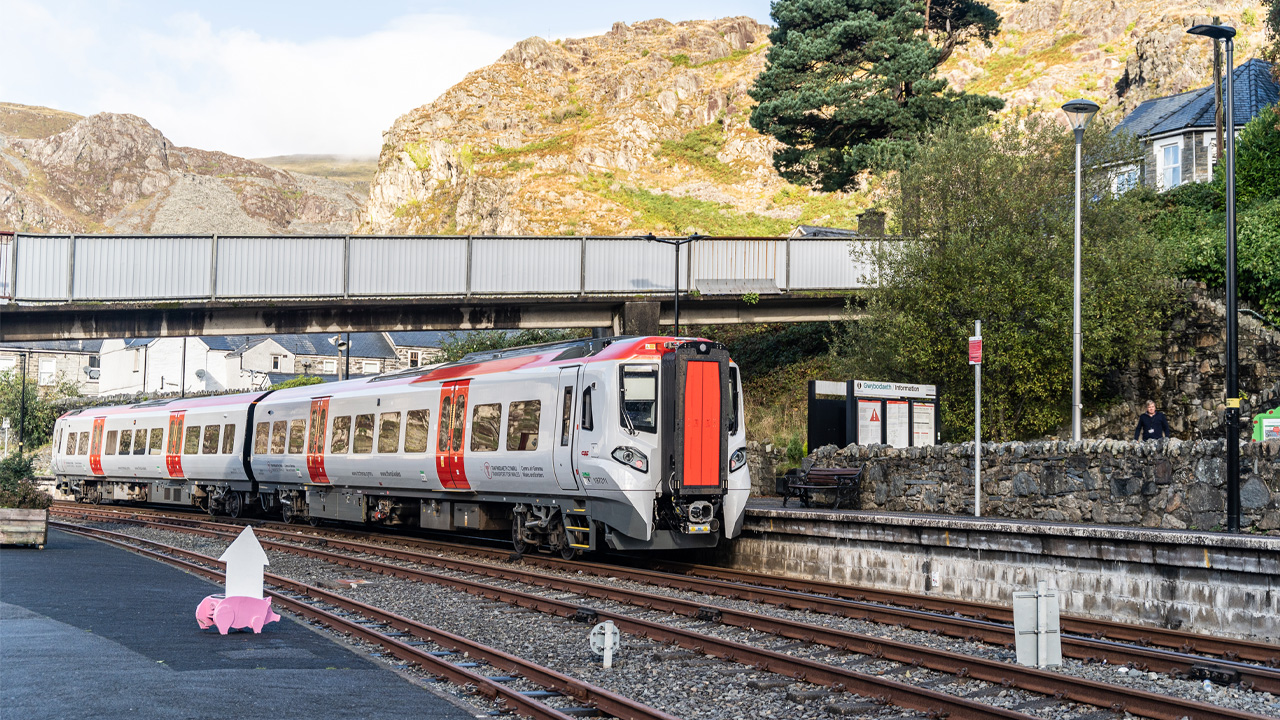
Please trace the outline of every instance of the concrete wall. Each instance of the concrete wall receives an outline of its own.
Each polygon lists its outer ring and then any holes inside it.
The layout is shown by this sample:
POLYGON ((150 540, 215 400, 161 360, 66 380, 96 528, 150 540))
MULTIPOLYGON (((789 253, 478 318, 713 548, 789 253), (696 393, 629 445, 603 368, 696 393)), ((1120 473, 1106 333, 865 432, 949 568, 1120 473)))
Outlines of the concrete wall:
POLYGON ((1032 588, 1041 579, 1061 591, 1062 613, 1277 643, 1280 633, 1280 538, 1127 528, 1047 525, 1027 522, 781 509, 749 508, 743 535, 724 550, 730 566, 760 572, 1010 606, 1013 591, 1032 588))
MULTIPOLYGON (((1107 440, 985 443, 982 450, 983 512, 984 516, 1202 530, 1225 526, 1225 440, 1186 442, 1176 440, 1139 442, 1107 440)), ((831 445, 814 452, 814 463, 827 467, 865 466, 860 495, 861 509, 904 512, 973 515, 973 443, 900 449, 883 446, 851 446, 839 451, 831 445)), ((1280 441, 1244 444, 1240 453, 1242 527, 1280 535, 1280 441)))
POLYGON ((227 352, 210 350, 199 338, 185 338, 185 382, 179 379, 183 374, 184 338, 160 338, 145 346, 127 347, 119 340, 104 341, 100 354, 102 366, 99 386, 101 395, 130 394, 145 392, 178 392, 184 384, 187 392, 215 391, 248 387, 247 375, 242 376, 237 369, 228 367, 227 352), (203 377, 197 377, 197 371, 203 371, 203 377))

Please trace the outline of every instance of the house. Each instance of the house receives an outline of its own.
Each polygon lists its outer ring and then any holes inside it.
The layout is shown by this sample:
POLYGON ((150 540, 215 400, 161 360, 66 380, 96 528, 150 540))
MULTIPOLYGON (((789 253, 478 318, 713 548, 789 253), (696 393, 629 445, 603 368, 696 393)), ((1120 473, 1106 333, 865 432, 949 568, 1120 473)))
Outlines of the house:
MULTIPOLYGON (((1143 102, 1113 130, 1117 133, 1126 132, 1135 136, 1142 145, 1142 156, 1138 162, 1119 168, 1113 178, 1113 190, 1120 192, 1139 183, 1164 191, 1188 182, 1206 182, 1212 179, 1216 160, 1215 100, 1213 85, 1143 102)), ((1271 64, 1255 57, 1233 70, 1233 119, 1236 133, 1263 109, 1280 101, 1280 85, 1273 76, 1271 64)))
POLYGON ((411 368, 440 362, 444 354, 442 347, 451 333, 439 331, 394 331, 385 333, 397 358, 399 368, 411 368))
POLYGON ((251 374, 242 373, 237 363, 229 362, 229 355, 248 342, 246 336, 210 336, 206 337, 135 338, 102 341, 100 391, 101 395, 149 393, 207 392, 253 388, 251 374))
POLYGON ((61 381, 69 381, 76 385, 81 395, 97 395, 99 391, 101 340, 59 340, 53 341, 11 342, 0 343, 0 373, 22 371, 23 355, 27 356, 26 364, 28 376, 40 387, 53 387, 61 381))

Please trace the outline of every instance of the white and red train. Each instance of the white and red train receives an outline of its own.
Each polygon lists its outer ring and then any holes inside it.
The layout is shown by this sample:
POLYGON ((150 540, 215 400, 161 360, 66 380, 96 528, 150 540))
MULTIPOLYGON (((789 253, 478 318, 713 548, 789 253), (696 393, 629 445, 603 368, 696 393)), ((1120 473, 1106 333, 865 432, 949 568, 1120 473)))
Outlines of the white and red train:
POLYGON ((53 467, 61 486, 85 502, 128 501, 195 506, 236 517, 250 507, 291 520, 334 520, 442 530, 510 530, 517 550, 540 548, 567 556, 602 547, 625 551, 709 547, 739 534, 750 484, 738 370, 723 347, 710 341, 657 337, 591 339, 472 354, 457 362, 356 380, 271 391, 83 409, 63 415, 55 425, 53 467))

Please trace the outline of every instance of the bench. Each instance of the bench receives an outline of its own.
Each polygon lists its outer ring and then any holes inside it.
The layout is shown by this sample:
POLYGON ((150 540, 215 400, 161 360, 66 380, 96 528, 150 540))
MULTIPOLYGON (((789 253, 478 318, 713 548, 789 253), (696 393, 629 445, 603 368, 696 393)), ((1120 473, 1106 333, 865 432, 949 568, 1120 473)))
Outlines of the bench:
POLYGON ((842 503, 851 508, 857 508, 862 468, 815 468, 803 472, 796 470, 788 471, 782 507, 786 507, 789 499, 795 498, 800 500, 804 507, 809 507, 813 501, 812 494, 820 492, 830 492, 833 498, 830 509, 838 509, 842 503))

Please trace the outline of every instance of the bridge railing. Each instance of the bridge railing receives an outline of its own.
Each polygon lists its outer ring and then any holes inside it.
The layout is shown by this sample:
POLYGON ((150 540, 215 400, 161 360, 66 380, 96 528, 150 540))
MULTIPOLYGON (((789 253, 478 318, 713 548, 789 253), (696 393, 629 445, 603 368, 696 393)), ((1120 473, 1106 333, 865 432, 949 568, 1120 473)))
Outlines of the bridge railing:
MULTIPOLYGON (((361 298, 422 296, 559 295, 630 295, 672 292, 676 278, 671 246, 629 237, 387 236, 218 236, 28 235, 0 236, 0 297, 29 302, 58 302, 361 298)), ((883 241, 815 238, 707 238, 684 246, 678 270, 682 289, 690 290, 712 281, 728 281, 774 292, 855 289, 868 286, 869 267, 852 253, 853 248, 883 241)))

